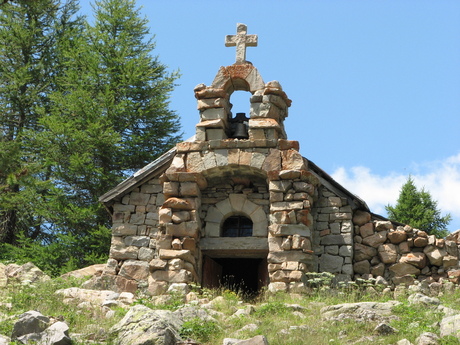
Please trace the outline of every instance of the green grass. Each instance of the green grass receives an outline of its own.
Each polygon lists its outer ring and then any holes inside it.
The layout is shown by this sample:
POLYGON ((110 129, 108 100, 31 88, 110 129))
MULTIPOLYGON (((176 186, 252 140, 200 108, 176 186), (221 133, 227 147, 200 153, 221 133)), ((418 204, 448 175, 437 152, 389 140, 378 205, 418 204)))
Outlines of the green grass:
MULTIPOLYGON (((65 321, 68 325, 72 333, 80 333, 89 337, 97 343, 104 344, 108 344, 108 340, 106 336, 108 329, 123 317, 127 310, 120 308, 116 308, 114 317, 110 318, 105 318, 100 309, 79 308, 74 304, 64 303, 62 295, 54 294, 56 290, 72 287, 77 287, 81 285, 81 280, 56 278, 52 280, 31 285, 8 285, 6 288, 0 289, 0 315, 4 314, 8 317, 0 322, 0 334, 10 336, 18 315, 31 310, 39 311, 43 315, 65 321), (97 329, 93 326, 97 324, 97 329)), ((76 341, 75 344, 84 344, 88 343, 84 339, 80 342, 76 341)))
MULTIPOLYGON (((333 345, 354 343, 361 344, 394 344, 398 341, 405 338, 414 343, 416 338, 423 332, 432 332, 439 335, 438 323, 442 320, 443 314, 433 309, 419 305, 409 305, 406 295, 398 298, 402 304, 394 308, 393 313, 398 319, 390 321, 390 325, 397 329, 399 333, 383 336, 374 334, 375 322, 359 322, 348 320, 338 322, 322 320, 320 311, 322 307, 337 304, 370 301, 385 302, 391 299, 388 294, 383 294, 365 284, 359 284, 333 289, 326 286, 311 287, 306 295, 280 293, 274 294, 264 293, 252 300, 226 289, 214 290, 202 289, 195 287, 194 291, 200 299, 213 302, 213 309, 218 312, 214 317, 216 322, 205 322, 197 318, 185 321, 180 331, 183 337, 189 337, 206 345, 221 345, 224 338, 234 338, 245 339, 259 335, 265 335, 271 345, 302 345, 306 343, 318 345, 326 344, 333 345), (232 315, 239 309, 244 309, 252 304, 254 312, 237 317, 232 315), (241 329, 250 324, 258 325, 256 329, 241 329), (373 336, 372 342, 363 337, 373 336), (296 312, 291 305, 299 305, 296 312)), ((80 308, 72 304, 64 303, 61 296, 54 293, 56 290, 80 285, 81 281, 73 280, 54 279, 44 283, 38 283, 33 286, 10 286, 0 290, 0 334, 11 335, 17 315, 30 310, 36 310, 47 316, 64 320, 69 326, 72 333, 83 334, 74 344, 87 344, 90 339, 96 344, 110 345, 113 340, 107 338, 108 330, 123 317, 127 310, 117 307, 113 318, 106 319, 100 310, 80 308)), ((154 303, 154 298, 144 296, 135 302, 156 309, 176 310, 185 304, 184 297, 177 294, 173 294, 160 305, 154 303)), ((439 297, 443 305, 460 311, 460 289, 456 288, 439 297)), ((440 345, 460 345, 460 341, 453 337, 445 337, 440 341, 440 345)))

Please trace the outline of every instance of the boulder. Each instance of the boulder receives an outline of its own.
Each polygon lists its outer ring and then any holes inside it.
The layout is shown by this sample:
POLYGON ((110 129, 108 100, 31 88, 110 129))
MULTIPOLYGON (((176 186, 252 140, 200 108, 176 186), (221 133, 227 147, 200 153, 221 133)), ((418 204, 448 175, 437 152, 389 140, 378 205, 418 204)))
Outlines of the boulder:
POLYGON ((451 255, 457 257, 459 256, 459 253, 457 245, 454 241, 445 240, 445 243, 446 249, 449 255, 451 255))
MULTIPOLYGON (((235 332, 235 335, 238 336, 246 332, 250 333, 254 333, 255 331, 259 329, 259 326, 253 323, 252 324, 248 324, 244 326, 235 332)), ((240 341, 242 340, 237 340, 240 341)))
POLYGON ((379 246, 378 251, 379 256, 381 260, 384 264, 387 264, 396 263, 398 256, 397 247, 393 244, 384 244, 379 246))
POLYGON ((0 335, 0 345, 6 345, 10 344, 11 340, 12 339, 8 337, 3 335, 0 335))
POLYGON ((451 316, 445 317, 441 320, 440 325, 440 336, 443 337, 448 336, 450 335, 455 337, 460 338, 460 314, 459 314, 451 316))
POLYGON ((418 276, 420 274, 420 270, 412 265, 405 263, 400 262, 400 263, 393 264, 389 269, 395 276, 400 277, 407 275, 414 275, 418 276))
POLYGON ((51 278, 47 275, 31 262, 29 262, 21 266, 16 264, 10 264, 6 266, 5 271, 8 278, 8 282, 12 280, 18 282, 23 285, 50 280, 51 278))
POLYGON ((449 234, 446 238, 446 240, 455 241, 453 242, 460 243, 460 229, 454 232, 449 234))
POLYGON ((392 280, 393 284, 398 285, 412 286, 414 284, 415 280, 413 276, 413 275, 408 274, 406 275, 400 276, 396 276, 392 278, 392 280))
POLYGON ((415 247, 417 247, 421 248, 426 246, 427 244, 428 246, 428 238, 426 237, 416 237, 413 242, 415 247))
POLYGON ((393 225, 392 225, 391 221, 374 221, 375 229, 377 231, 387 231, 393 229, 393 225))
POLYGON ((368 237, 364 238, 362 243, 369 246, 376 248, 385 242, 387 238, 387 231, 380 231, 368 237))
POLYGON ((371 219, 371 215, 370 213, 365 211, 358 210, 354 212, 353 219, 353 223, 356 225, 361 226, 370 221, 371 219))
POLYGON ((355 262, 353 265, 353 269, 356 274, 369 274, 370 272, 370 264, 368 260, 361 260, 363 261, 355 262))
MULTIPOLYGON (((72 303, 79 304, 83 302, 95 306, 101 306, 105 300, 109 300, 113 299, 116 292, 109 290, 93 290, 73 287, 71 288, 56 290, 55 294, 62 295, 67 303, 72 303)), ((116 299, 119 295, 117 294, 116 299)))
MULTIPOLYGON (((209 315, 207 311, 201 308, 196 306, 187 305, 181 308, 180 308, 172 313, 175 320, 180 320, 180 324, 181 323, 186 320, 196 319, 200 319, 204 322, 218 322, 214 318, 209 315)), ((253 306, 249 306, 245 309, 251 309, 249 308, 253 306)), ((248 315, 250 314, 252 313, 248 313, 248 315)))
POLYGON ((398 244, 405 241, 407 239, 407 235, 405 231, 401 230, 395 230, 397 231, 393 231, 389 232, 387 236, 391 243, 396 244, 398 244))
POLYGON ((370 236, 374 234, 374 230, 373 223, 369 222, 361 226, 360 225, 359 232, 362 238, 365 238, 370 236))
POLYGON ((138 281, 147 280, 149 273, 149 266, 148 262, 144 261, 130 260, 126 260, 120 269, 119 275, 127 279, 132 280, 138 281))
POLYGON ((458 267, 459 260, 458 257, 450 255, 447 255, 443 257, 443 265, 445 269, 448 268, 453 268, 458 267))
POLYGON ((459 284, 460 282, 460 270, 453 270, 448 272, 448 277, 449 281, 455 284, 459 284))
POLYGON ((413 345, 410 341, 406 339, 401 339, 403 340, 399 340, 396 344, 397 345, 413 345))
POLYGON ((381 322, 374 328, 374 332, 375 332, 380 335, 387 335, 391 334, 396 333, 399 331, 385 322, 381 322))
POLYGON ((82 278, 96 276, 100 276, 105 268, 107 264, 96 264, 84 268, 65 273, 60 277, 65 278, 71 277, 78 278, 82 278))
POLYGON ((438 298, 430 297, 420 293, 416 293, 409 296, 408 300, 410 304, 420 304, 430 307, 428 306, 436 307, 440 305, 440 301, 438 298))
POLYGON ((410 264, 420 269, 423 269, 426 265, 426 256, 424 253, 418 252, 412 252, 402 256, 400 260, 401 263, 405 263, 410 264))
POLYGON ((369 302, 347 303, 323 307, 320 312, 323 319, 328 320, 335 320, 352 319, 365 321, 369 320, 383 322, 394 317, 391 309, 402 303, 394 300, 382 303, 376 302, 369 302))
POLYGON ((443 264, 443 257, 447 255, 447 251, 443 248, 439 248, 431 245, 429 245, 425 247, 423 251, 426 255, 429 260, 431 265, 442 266, 443 264))
POLYGON ((375 256, 377 255, 377 250, 374 248, 363 244, 357 243, 355 243, 354 248, 354 261, 370 260, 375 256))
POLYGON ((94 276, 89 280, 82 284, 82 287, 87 289, 106 290, 111 290, 117 292, 136 292, 138 285, 136 281, 128 279, 118 275, 103 275, 99 277, 94 276))
POLYGON ((32 311, 27 312, 20 315, 18 321, 14 325, 12 334, 12 338, 14 339, 28 334, 37 333, 43 332, 48 326, 51 320, 37 311, 32 311))
POLYGON ((19 320, 15 323, 12 334, 12 339, 17 339, 20 343, 27 344, 32 342, 41 345, 71 345, 72 342, 69 336, 69 328, 66 323, 58 321, 48 326, 50 322, 49 318, 36 311, 29 311, 19 316, 19 320))
POLYGON ((174 345, 181 340, 178 332, 182 324, 181 320, 170 311, 162 310, 153 310, 143 305, 136 305, 131 307, 123 319, 111 328, 109 333, 116 335, 115 345, 149 345, 153 344, 160 345, 174 345))
POLYGON ((372 267, 370 273, 375 277, 383 276, 385 272, 385 265, 382 263, 378 263, 378 264, 372 267))
POLYGON ((438 345, 439 343, 440 338, 434 333, 430 332, 424 332, 416 339, 415 344, 416 345, 438 345))
POLYGON ((69 336, 69 328, 67 324, 63 322, 58 321, 53 324, 40 334, 40 339, 39 344, 48 345, 71 345, 72 342, 69 336))

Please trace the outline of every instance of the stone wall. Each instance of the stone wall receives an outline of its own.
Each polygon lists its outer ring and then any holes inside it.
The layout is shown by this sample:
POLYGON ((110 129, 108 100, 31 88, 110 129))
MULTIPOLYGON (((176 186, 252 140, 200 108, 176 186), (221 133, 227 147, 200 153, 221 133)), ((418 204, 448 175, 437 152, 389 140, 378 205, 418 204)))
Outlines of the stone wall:
POLYGON ((359 211, 353 216, 354 228, 354 262, 353 267, 356 278, 362 277, 367 278, 370 274, 375 277, 380 276, 384 278, 386 282, 394 284, 410 284, 416 279, 430 282, 437 281, 441 278, 448 278, 448 272, 458 269, 459 259, 459 251, 456 241, 439 239, 434 236, 408 226, 398 226, 389 221, 373 219, 369 213, 359 211))
POLYGON ((352 210, 348 203, 347 198, 341 198, 323 186, 318 190, 318 199, 314 207, 315 230, 314 243, 314 247, 315 253, 318 258, 319 267, 317 269, 321 272, 328 272, 336 274, 341 279, 349 279, 353 277, 353 233, 352 210))
POLYGON ((269 247, 268 266, 270 281, 269 290, 274 291, 296 290, 301 284, 305 273, 314 269, 314 260, 312 248, 312 236, 313 218, 311 214, 311 208, 318 184, 318 180, 306 170, 283 170, 271 176, 269 183, 270 199, 270 222, 268 238, 269 247))
POLYGON ((433 235, 429 236, 426 232, 393 223, 380 217, 373 217, 370 212, 359 210, 353 210, 349 204, 347 198, 342 197, 322 185, 318 190, 318 198, 315 202, 312 212, 315 222, 314 226, 313 247, 317 260, 318 265, 314 271, 321 272, 329 272, 335 274, 338 280, 378 277, 380 282, 397 285, 402 284, 410 284, 416 279, 430 282, 437 281, 441 278, 448 278, 449 272, 459 268, 459 250, 457 242, 453 240, 438 239, 433 235))
POLYGON ((104 274, 117 276, 117 284, 127 290, 134 290, 140 287, 146 287, 148 283, 150 269, 149 264, 155 256, 158 240, 159 211, 165 200, 162 184, 159 179, 154 178, 149 181, 140 187, 136 188, 126 195, 118 202, 113 205, 112 228, 112 240, 109 258, 104 274))

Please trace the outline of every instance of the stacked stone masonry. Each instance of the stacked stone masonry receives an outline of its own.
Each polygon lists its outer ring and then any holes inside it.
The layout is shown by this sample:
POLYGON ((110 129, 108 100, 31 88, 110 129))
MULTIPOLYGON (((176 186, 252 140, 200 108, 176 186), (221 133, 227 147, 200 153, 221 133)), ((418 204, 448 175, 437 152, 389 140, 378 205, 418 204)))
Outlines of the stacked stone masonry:
POLYGON ((109 193, 110 197, 101 199, 112 211, 113 221, 110 257, 102 279, 113 280, 120 290, 143 290, 152 295, 162 294, 174 283, 203 283, 204 256, 214 254, 223 257, 254 256, 265 259, 269 291, 301 291, 308 272, 331 272, 339 281, 360 278, 378 277, 389 284, 409 284, 415 279, 434 281, 449 279, 456 282, 459 278, 458 263, 460 241, 456 238, 438 239, 421 231, 393 223, 371 213, 363 201, 359 200, 300 154, 298 142, 288 140, 283 126, 291 103, 279 83, 275 81, 265 84, 258 72, 250 63, 221 67, 211 86, 200 84, 194 90, 200 117, 194 140, 177 144, 172 156, 149 166, 109 193), (231 94, 237 90, 247 91, 250 99, 249 118, 247 124, 248 139, 233 139, 229 123, 232 118, 231 94), (252 221, 252 236, 241 238, 226 238, 222 236, 222 225, 227 218, 234 215, 243 215, 252 221))
POLYGON ((345 279, 353 275, 353 236, 352 209, 348 202, 347 198, 339 197, 324 186, 319 189, 319 198, 314 207, 315 227, 315 253, 318 257, 319 265, 317 269, 321 272, 329 272, 345 279))
POLYGON ((365 278, 371 276, 376 277, 381 276, 387 281, 395 285, 402 284, 408 285, 413 283, 415 279, 433 282, 442 279, 450 279, 457 282, 459 255, 458 242, 447 237, 447 239, 440 239, 409 226, 396 226, 392 222, 372 219, 368 212, 356 211, 353 218, 354 228, 354 251, 353 270, 356 278, 361 277, 365 278))

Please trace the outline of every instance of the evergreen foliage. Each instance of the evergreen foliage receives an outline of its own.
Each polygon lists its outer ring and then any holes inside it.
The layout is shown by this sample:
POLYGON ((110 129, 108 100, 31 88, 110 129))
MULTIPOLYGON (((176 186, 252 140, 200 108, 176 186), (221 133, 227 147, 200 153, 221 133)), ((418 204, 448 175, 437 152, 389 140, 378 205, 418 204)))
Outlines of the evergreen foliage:
POLYGON ((49 94, 57 88, 56 81, 60 75, 62 60, 59 52, 65 41, 69 39, 68 34, 79 25, 80 18, 73 19, 77 10, 76 0, 68 0, 62 4, 57 0, 41 0, 33 1, 20 0, 4 3, 0 8, 0 54, 1 58, 0 71, 0 147, 0 241, 16 245, 20 232, 30 239, 38 239, 43 231, 43 225, 49 215, 46 205, 53 197, 52 186, 48 169, 40 164, 40 148, 34 147, 28 136, 29 132, 37 133, 43 130, 39 122, 41 111, 49 111, 51 104, 49 94))
POLYGON ((168 97, 179 74, 167 72, 166 68, 153 53, 155 45, 147 26, 147 20, 141 17, 134 0, 97 0, 93 6, 95 19, 93 24, 76 15, 78 8, 76 0, 49 0, 27 1, 23 0, 0 7, 2 24, 0 42, 0 52, 9 63, 0 67, 0 109, 9 115, 0 120, 1 133, 0 146, 0 238, 4 243, 1 254, 3 258, 20 262, 31 260, 50 272, 56 263, 58 267, 75 268, 106 260, 110 245, 110 217, 97 199, 133 172, 153 160, 180 140, 178 116, 168 108, 168 97), (31 11, 36 14, 36 30, 26 26, 31 11), (28 59, 21 55, 24 43, 31 47, 27 66, 21 64, 28 59), (4 71, 9 71, 17 80, 8 78, 4 71), (24 94, 18 92, 18 86, 24 85, 24 94), (14 52, 18 57, 7 58, 14 52))
POLYGON ((425 231, 429 234, 435 235, 438 237, 444 237, 449 233, 446 227, 449 223, 451 219, 450 213, 444 216, 441 216, 441 212, 437 207, 437 202, 433 200, 430 193, 423 188, 418 191, 411 176, 402 187, 399 197, 395 206, 388 205, 386 208, 390 220, 396 221, 405 224, 407 224, 415 228, 425 231))

